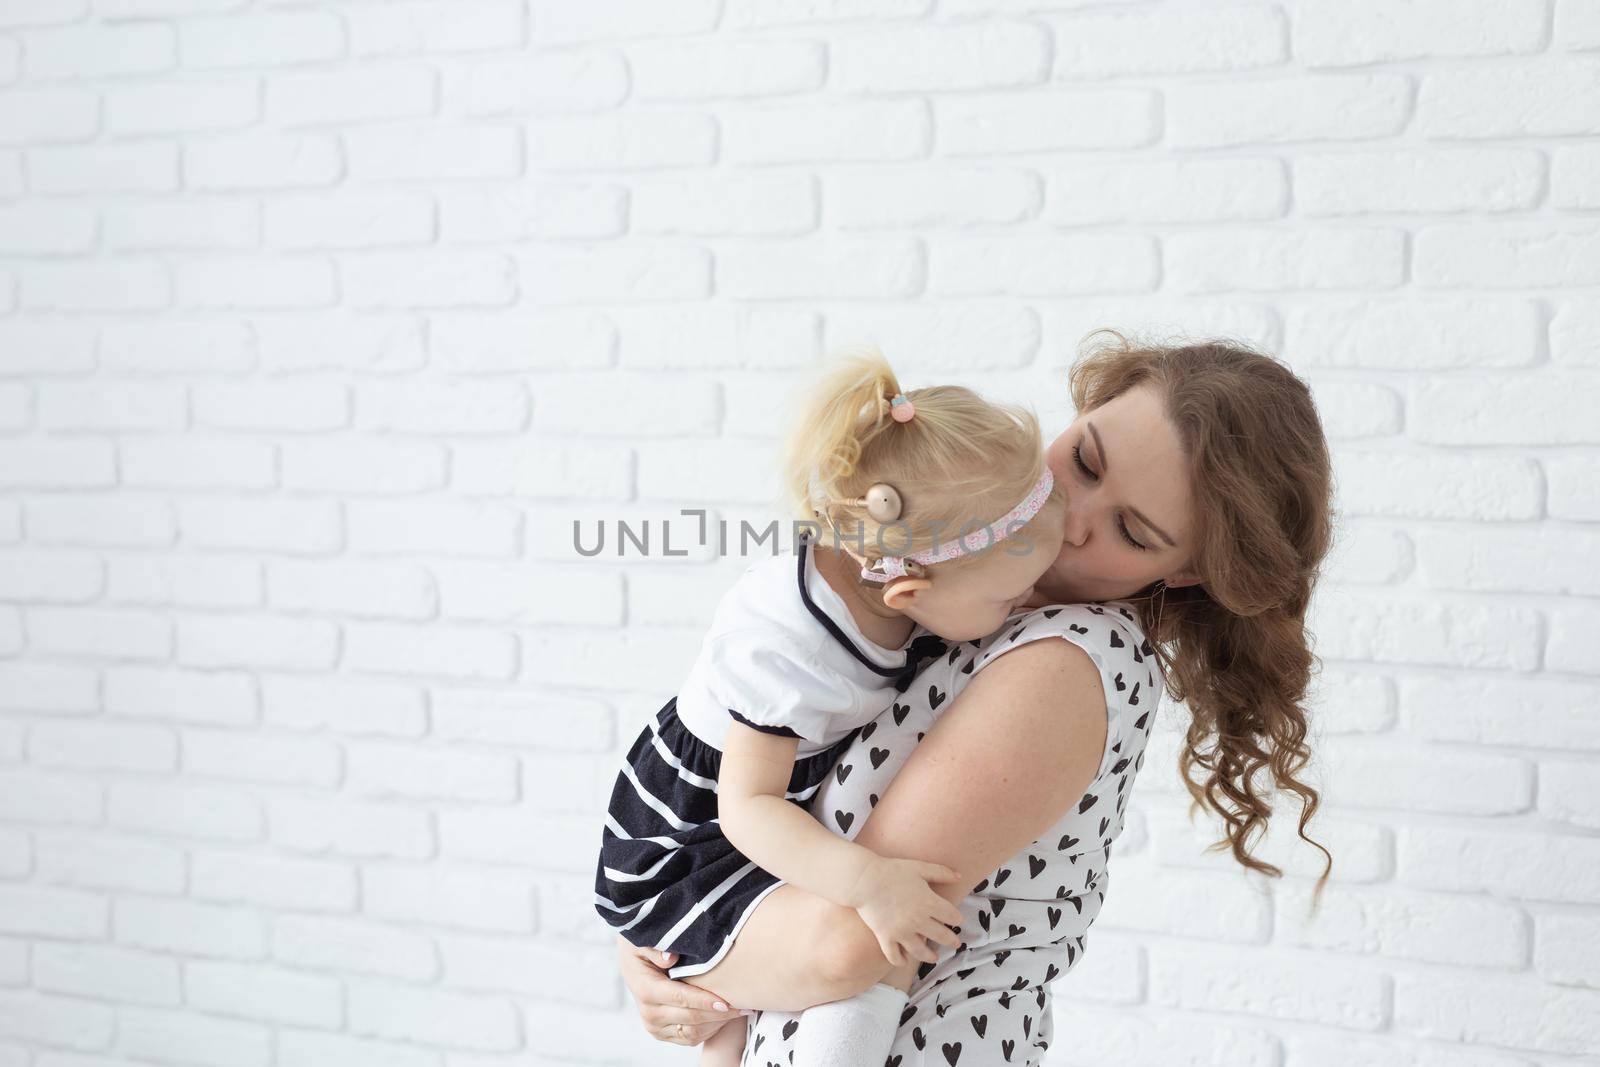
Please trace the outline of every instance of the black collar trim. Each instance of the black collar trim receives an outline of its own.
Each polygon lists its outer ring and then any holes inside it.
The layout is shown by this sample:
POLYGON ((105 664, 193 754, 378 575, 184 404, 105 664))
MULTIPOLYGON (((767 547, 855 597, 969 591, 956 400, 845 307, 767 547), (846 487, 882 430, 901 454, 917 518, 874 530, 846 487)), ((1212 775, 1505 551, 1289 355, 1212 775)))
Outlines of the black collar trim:
POLYGON ((811 542, 810 537, 802 537, 797 544, 798 567, 797 572, 799 593, 807 609, 824 628, 860 662, 882 677, 897 679, 901 677, 910 663, 910 653, 906 654, 906 662, 898 666, 886 667, 873 662, 843 631, 832 617, 813 601, 806 584, 806 566, 807 550, 811 542))

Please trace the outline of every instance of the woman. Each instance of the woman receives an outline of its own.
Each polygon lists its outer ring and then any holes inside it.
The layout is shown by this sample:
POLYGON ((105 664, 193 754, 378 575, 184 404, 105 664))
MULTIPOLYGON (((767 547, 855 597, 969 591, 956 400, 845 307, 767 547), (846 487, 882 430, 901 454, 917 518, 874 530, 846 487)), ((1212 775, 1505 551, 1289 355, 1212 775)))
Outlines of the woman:
POLYGON ((722 962, 690 983, 667 981, 644 951, 621 942, 621 966, 649 1033, 665 1041, 694 1045, 739 1016, 716 1005, 754 1010, 744 1063, 787 1063, 799 1009, 888 983, 911 991, 890 1063, 1036 1064, 1050 1040, 1049 984, 1082 956, 1086 932, 1104 898, 1109 857, 1162 690, 1185 702, 1192 717, 1179 765, 1192 798, 1221 816, 1234 857, 1247 867, 1278 877, 1280 869, 1249 854, 1271 810, 1254 789, 1257 770, 1303 800, 1297 833, 1325 854, 1316 901, 1331 870, 1331 856, 1304 833, 1319 795, 1295 777, 1309 759, 1303 703, 1313 664, 1304 627, 1305 612, 1331 536, 1331 469, 1321 424, 1305 384, 1274 359, 1225 342, 1169 347, 1136 346, 1115 334, 1075 364, 1069 380, 1078 418, 1048 449, 1048 462, 1068 494, 1067 540, 1037 591, 1046 607, 1021 616, 978 644, 964 643, 923 669, 902 703, 860 733, 810 807, 823 824, 883 854, 946 864, 968 877, 936 889, 962 909, 961 947, 930 946, 922 961, 893 968, 855 913, 783 884, 761 903, 722 962))

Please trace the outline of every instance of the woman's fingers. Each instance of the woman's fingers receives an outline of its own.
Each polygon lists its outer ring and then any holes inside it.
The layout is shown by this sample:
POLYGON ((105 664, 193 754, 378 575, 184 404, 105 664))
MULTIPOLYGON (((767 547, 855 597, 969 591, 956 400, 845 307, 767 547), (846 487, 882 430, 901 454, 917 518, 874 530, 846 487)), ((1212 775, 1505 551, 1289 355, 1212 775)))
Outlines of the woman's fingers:
POLYGON ((929 882, 950 882, 957 881, 962 877, 958 872, 947 866, 940 864, 923 861, 921 865, 920 875, 929 882))
POLYGON ((717 1022, 696 1025, 682 1024, 681 1031, 678 1024, 670 1023, 652 1030, 652 1036, 662 1041, 687 1046, 699 1046, 729 1022, 725 1019, 717 1022))
POLYGON ((688 1045, 700 1044, 724 1023, 741 1017, 736 1010, 726 1005, 713 993, 686 982, 667 978, 661 970, 664 965, 659 951, 628 945, 620 951, 620 964, 625 984, 636 1001, 641 1019, 647 1031, 659 1040, 688 1045))

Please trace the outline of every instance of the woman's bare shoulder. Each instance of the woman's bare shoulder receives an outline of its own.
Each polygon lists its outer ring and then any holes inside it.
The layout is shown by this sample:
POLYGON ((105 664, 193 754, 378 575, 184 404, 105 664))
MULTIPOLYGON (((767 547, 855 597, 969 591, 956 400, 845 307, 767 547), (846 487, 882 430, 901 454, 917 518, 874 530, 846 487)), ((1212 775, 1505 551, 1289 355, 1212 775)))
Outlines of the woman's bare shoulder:
POLYGON ((934 860, 968 873, 989 871, 1052 827, 1079 800, 1098 774, 1109 726, 1099 672, 1084 651, 1065 639, 1040 639, 1013 647, 975 675, 919 744, 857 841, 871 848, 892 840, 902 854, 934 860))
POLYGON ((1107 704, 1100 670, 1086 649, 1059 634, 1049 634, 1004 652, 979 671, 958 697, 949 714, 961 714, 969 709, 1014 735, 1016 747, 1036 748, 1042 759, 1051 760, 1051 753, 1068 746, 1074 753, 1099 752, 1107 732, 1107 704))

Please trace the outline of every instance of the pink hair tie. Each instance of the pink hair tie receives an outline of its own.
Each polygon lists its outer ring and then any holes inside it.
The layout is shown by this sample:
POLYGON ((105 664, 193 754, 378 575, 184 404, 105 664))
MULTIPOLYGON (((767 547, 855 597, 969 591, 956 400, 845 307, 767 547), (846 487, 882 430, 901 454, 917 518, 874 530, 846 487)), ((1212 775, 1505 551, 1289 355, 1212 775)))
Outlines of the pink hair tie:
POLYGON ((891 400, 891 415, 894 420, 902 423, 910 421, 915 416, 915 409, 913 403, 902 393, 898 393, 891 400))

